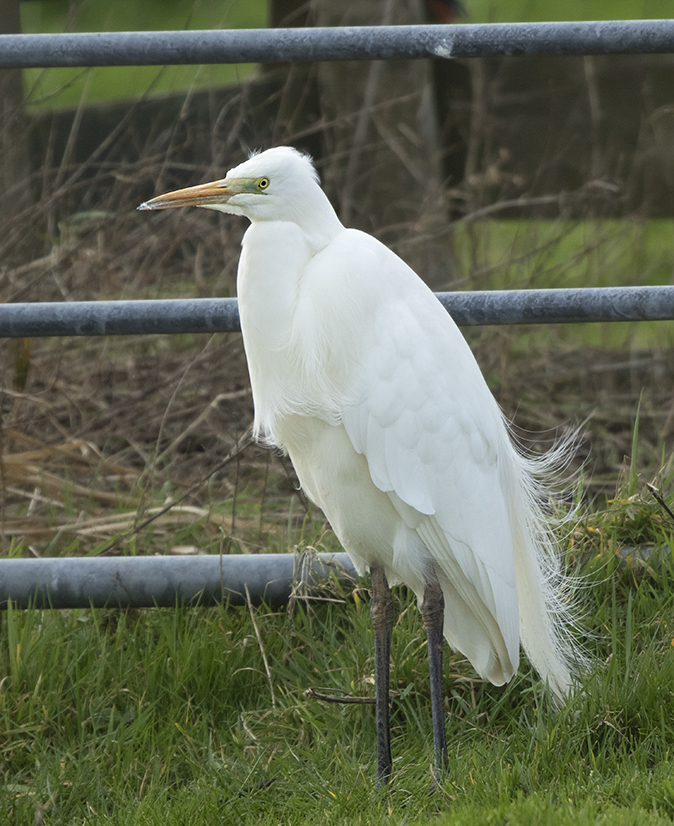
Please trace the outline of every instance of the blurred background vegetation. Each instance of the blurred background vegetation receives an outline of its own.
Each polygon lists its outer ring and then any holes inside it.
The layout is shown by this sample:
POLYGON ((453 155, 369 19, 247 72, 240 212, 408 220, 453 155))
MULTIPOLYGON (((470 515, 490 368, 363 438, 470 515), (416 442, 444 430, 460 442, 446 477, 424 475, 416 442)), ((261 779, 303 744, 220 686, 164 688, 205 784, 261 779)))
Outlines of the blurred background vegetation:
MULTIPOLYGON (((249 28, 264 28, 274 12, 265 0, 156 0, 118 0, 107 5, 91 0, 27 0, 20 3, 21 30, 26 33, 249 28)), ((254 71, 254 66, 216 66, 130 67, 82 69, 28 69, 22 74, 26 99, 30 107, 49 108, 78 105, 84 99, 88 102, 138 97, 149 91, 153 93, 210 87, 214 85, 237 83, 254 71)), ((553 4, 542 0, 475 0, 465 3, 460 23, 573 20, 666 18, 671 12, 670 0, 561 0, 553 4)), ((288 25, 294 24, 291 16, 288 25)))
MULTIPOLYGON (((409 594, 395 594, 401 609, 393 637, 395 783, 389 795, 372 789, 374 721, 370 706, 319 703, 306 688, 372 696, 372 631, 362 582, 317 604, 296 598, 286 612, 212 609, 1 612, 0 626, 0 817, 17 824, 329 823, 433 823, 661 824, 674 814, 671 756, 673 739, 672 518, 674 487, 674 322, 476 328, 465 331, 495 396, 531 450, 544 450, 560 431, 582 425, 583 440, 577 458, 579 512, 559 543, 572 570, 580 573, 586 644, 596 667, 563 711, 552 715, 537 677, 525 665, 505 690, 480 682, 462 657, 448 657, 445 682, 450 756, 449 780, 438 794, 428 795, 429 713, 427 661, 421 621, 409 594)), ((243 220, 202 210, 137 213, 135 206, 158 192, 219 177, 254 149, 287 143, 312 152, 328 194, 345 222, 366 229, 394 248, 437 290, 674 283, 674 55, 334 64, 44 70, 0 73, 0 302, 233 296, 243 220)), ((246 441, 252 404, 240 335, 0 340, 0 556, 339 550, 335 538, 305 500, 285 457, 246 441)), ((463 9, 442 0, 234 0, 0 0, 0 31, 42 32, 315 25, 663 17, 671 13, 668 0, 464 0, 463 9)))
MULTIPOLYGON (((674 260, 674 55, 638 55, 239 66, 159 67, 5 71, 1 78, 0 300, 7 302, 234 295, 238 248, 246 222, 197 210, 146 215, 135 212, 136 204, 162 191, 220 177, 252 149, 288 143, 312 153, 327 191, 344 222, 372 233, 399 252, 435 290, 672 284, 674 260)), ((292 469, 282 457, 252 445, 216 471, 251 421, 252 403, 239 335, 2 341, 0 345, 2 525, 5 553, 97 553, 130 530, 114 551, 145 552, 183 547, 202 550, 288 548, 312 512, 298 493, 292 469), (186 507, 134 534, 149 513, 180 494, 186 507)), ((534 451, 544 449, 561 430, 582 424, 585 496, 596 508, 613 495, 629 456, 631 471, 647 482, 669 477, 674 436, 674 323, 480 328, 466 331, 491 388, 534 451), (639 441, 633 440, 639 410, 639 441)), ((362 24, 666 17, 670 10, 667 0, 560 0, 465 0, 462 6, 443 0, 283 0, 221 3, 214 0, 121 0, 105 5, 88 0, 5 0, 0 17, 2 31, 44 32, 362 24)))

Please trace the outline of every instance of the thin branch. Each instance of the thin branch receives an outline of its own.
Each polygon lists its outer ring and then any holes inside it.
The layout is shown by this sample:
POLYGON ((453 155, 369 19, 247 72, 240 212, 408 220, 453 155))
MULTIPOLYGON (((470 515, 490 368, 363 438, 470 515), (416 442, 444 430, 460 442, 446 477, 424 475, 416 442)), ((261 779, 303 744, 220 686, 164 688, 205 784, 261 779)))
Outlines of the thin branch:
POLYGON ((260 633, 256 622, 255 615, 247 584, 244 584, 249 611, 261 654, 270 689, 272 708, 276 709, 276 701, 272 677, 269 665, 264 648, 260 633))
POLYGON ((552 204, 561 202, 566 195, 566 193, 555 194, 520 198, 502 201, 473 211, 458 219, 452 222, 452 226, 475 221, 492 214, 511 208, 552 204))
POLYGON ((250 389, 246 389, 222 393, 218 394, 201 412, 199 416, 176 437, 173 441, 156 459, 156 464, 161 464, 193 431, 197 429, 202 422, 208 417, 212 410, 218 407, 221 402, 228 401, 250 396, 250 389))
POLYGON ((123 541, 137 534, 161 516, 184 500, 207 482, 216 473, 242 453, 252 441, 252 425, 250 425, 223 460, 191 486, 183 495, 169 503, 154 514, 107 545, 97 556, 106 555, 123 541))
POLYGON ((349 694, 342 696, 338 696, 334 694, 327 694, 317 691, 313 688, 305 689, 304 696, 322 701, 328 703, 351 704, 366 704, 371 705, 376 703, 376 698, 360 697, 349 694))
POLYGON ((658 503, 666 512, 670 516, 673 521, 674 519, 674 513, 670 507, 667 504, 664 498, 660 492, 651 483, 646 483, 646 485, 649 490, 658 503))

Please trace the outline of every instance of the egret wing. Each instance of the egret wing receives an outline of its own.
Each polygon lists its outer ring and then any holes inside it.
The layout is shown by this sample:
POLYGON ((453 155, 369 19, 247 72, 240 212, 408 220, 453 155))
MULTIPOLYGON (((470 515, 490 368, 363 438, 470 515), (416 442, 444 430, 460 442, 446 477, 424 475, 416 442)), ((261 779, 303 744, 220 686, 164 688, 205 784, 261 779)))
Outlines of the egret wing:
POLYGON ((463 337, 429 290, 413 275, 392 288, 390 299, 382 303, 374 319, 374 334, 360 367, 358 401, 343 410, 343 424, 355 449, 366 457, 373 484, 388 494, 406 526, 417 534, 432 558, 446 594, 446 635, 451 643, 468 655, 480 672, 497 683, 508 679, 517 667, 519 640, 519 621, 509 514, 497 468, 505 434, 500 412, 463 337))

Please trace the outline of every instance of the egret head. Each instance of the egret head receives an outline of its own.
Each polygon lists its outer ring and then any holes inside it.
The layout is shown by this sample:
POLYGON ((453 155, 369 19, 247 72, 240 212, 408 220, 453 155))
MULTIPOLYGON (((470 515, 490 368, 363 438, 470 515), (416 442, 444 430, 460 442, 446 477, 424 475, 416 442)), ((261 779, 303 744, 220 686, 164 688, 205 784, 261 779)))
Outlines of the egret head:
POLYGON ((296 220, 299 214, 313 210, 317 197, 329 204, 319 185, 319 180, 310 157, 290 147, 276 147, 254 155, 246 161, 229 171, 224 179, 163 194, 140 205, 139 210, 153 210, 189 206, 197 206, 248 217, 251 221, 262 220, 296 220))

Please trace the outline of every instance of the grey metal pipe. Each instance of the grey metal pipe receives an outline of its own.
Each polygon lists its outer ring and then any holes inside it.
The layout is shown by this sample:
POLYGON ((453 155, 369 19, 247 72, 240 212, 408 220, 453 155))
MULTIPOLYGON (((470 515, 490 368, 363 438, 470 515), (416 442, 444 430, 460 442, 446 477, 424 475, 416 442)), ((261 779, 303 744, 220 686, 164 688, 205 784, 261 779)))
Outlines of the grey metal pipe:
POLYGON ((507 290, 438 293, 437 296, 459 326, 606 322, 674 319, 674 286, 648 286, 644 287, 620 287, 563 289, 507 290))
POLYGON ((321 61, 479 57, 494 56, 668 53, 674 52, 674 20, 614 21, 397 26, 329 27, 274 29, 8 35, 0 35, 0 67, 7 68, 234 63, 288 61, 321 61))
POLYGON ((0 304, 0 337, 90 336, 113 335, 235 332, 240 330, 237 299, 232 298, 212 299, 180 299, 35 303, 0 304))
POLYGON ((343 581, 357 577, 347 553, 307 555, 287 554, 119 557, 86 558, 0 559, 0 609, 6 609, 10 599, 14 607, 69 608, 175 607, 178 602, 211 605, 228 600, 231 605, 246 604, 245 585, 254 604, 262 602, 275 606, 287 604, 294 583, 301 582, 311 588, 334 572, 343 581))
MULTIPOLYGON (((0 304, 0 337, 33 337, 232 332, 240 330, 237 300, 232 298, 194 299, 0 304)), ((456 292, 436 293, 438 298, 460 326, 518 324, 574 323, 606 321, 674 320, 674 286, 456 292)))

